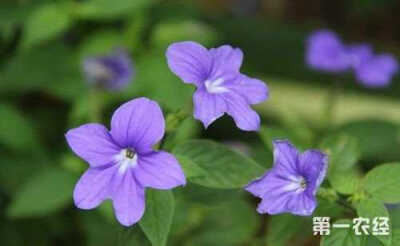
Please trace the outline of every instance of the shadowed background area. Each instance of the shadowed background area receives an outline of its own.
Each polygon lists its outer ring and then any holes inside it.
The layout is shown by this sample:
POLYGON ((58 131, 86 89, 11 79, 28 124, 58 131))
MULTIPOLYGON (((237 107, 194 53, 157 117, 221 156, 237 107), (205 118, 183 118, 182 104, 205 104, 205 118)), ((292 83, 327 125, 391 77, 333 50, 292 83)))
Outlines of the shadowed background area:
MULTIPOLYGON (((339 146, 342 150, 356 149, 358 164, 355 173, 364 173, 379 164, 400 160, 400 78, 397 74, 388 87, 376 89, 364 88, 350 72, 337 75, 312 70, 305 64, 306 40, 311 32, 320 28, 333 30, 347 43, 370 43, 377 53, 392 53, 397 59, 400 54, 400 2, 395 0, 315 0, 303 1, 281 0, 5 0, 0 3, 0 239, 1 245, 151 245, 137 225, 126 238, 123 228, 116 223, 108 202, 93 211, 77 210, 72 201, 73 187, 86 166, 67 146, 64 135, 68 129, 93 121, 93 104, 102 105, 103 113, 99 121, 108 126, 111 115, 118 105, 135 97, 144 96, 160 102, 165 114, 192 107, 193 86, 182 83, 168 68, 164 52, 172 42, 193 40, 209 48, 225 44, 241 48, 244 53, 243 72, 266 82, 270 91, 269 100, 255 107, 262 119, 262 127, 259 133, 240 132, 229 117, 216 121, 206 132, 200 123, 191 119, 186 119, 172 139, 165 144, 167 149, 189 138, 210 138, 224 142, 231 148, 251 157, 266 169, 272 165, 271 139, 288 138, 302 149, 322 147, 333 136, 341 136, 339 146), (130 55, 135 73, 127 87, 117 91, 103 91, 94 98, 82 68, 86 57, 105 55, 121 48, 130 55), (330 100, 336 100, 331 113, 326 112, 330 100), (340 84, 339 89, 334 86, 338 79, 340 84)), ((319 238, 312 236, 312 219, 285 215, 272 216, 258 215, 255 210, 257 201, 241 190, 208 189, 190 182, 186 187, 175 189, 175 211, 167 246, 254 246, 319 245, 319 238)), ((341 208, 325 205, 322 200, 315 216, 342 214, 341 208)), ((389 211, 393 228, 400 228, 400 207, 390 204, 389 211)), ((369 237, 365 246, 381 246, 377 239, 369 237)))

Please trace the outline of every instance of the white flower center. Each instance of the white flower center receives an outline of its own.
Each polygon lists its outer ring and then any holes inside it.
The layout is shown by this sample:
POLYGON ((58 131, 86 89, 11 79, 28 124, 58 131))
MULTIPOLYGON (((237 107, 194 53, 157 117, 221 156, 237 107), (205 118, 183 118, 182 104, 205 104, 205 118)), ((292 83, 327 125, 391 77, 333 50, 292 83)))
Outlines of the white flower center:
POLYGON ((213 81, 209 80, 206 80, 205 83, 206 88, 209 93, 222 93, 227 92, 230 90, 227 88, 222 86, 222 85, 224 82, 225 81, 221 78, 219 78, 213 81))
POLYGON ((285 189, 283 190, 290 191, 294 191, 297 193, 303 192, 307 187, 307 182, 304 177, 300 176, 289 176, 288 178, 291 182, 283 188, 285 189))
POLYGON ((119 154, 115 156, 115 158, 119 166, 119 173, 125 173, 128 168, 131 168, 136 166, 137 164, 137 155, 135 151, 133 149, 127 148, 128 149, 123 149, 119 154))

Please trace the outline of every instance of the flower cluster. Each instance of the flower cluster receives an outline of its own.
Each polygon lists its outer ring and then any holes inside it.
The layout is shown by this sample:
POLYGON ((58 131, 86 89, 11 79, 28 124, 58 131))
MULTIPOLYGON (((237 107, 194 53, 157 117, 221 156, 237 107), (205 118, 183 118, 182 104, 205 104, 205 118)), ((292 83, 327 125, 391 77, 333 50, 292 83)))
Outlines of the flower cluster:
MULTIPOLYGON (((122 105, 112 115, 110 130, 98 123, 91 123, 69 130, 66 134, 67 141, 72 150, 89 164, 89 168, 78 181, 74 191, 74 200, 77 207, 83 209, 93 209, 107 199, 111 200, 118 220, 122 225, 129 226, 139 221, 143 216, 145 209, 145 189, 149 188, 166 190, 185 185, 186 181, 185 175, 176 158, 172 154, 153 148, 163 137, 165 130, 165 120, 160 107, 156 102, 145 98, 136 98, 122 105)), ((206 128, 217 119, 226 113, 233 118, 238 128, 247 131, 259 130, 260 125, 260 117, 250 106, 267 100, 269 93, 266 84, 260 80, 245 75, 240 72, 244 53, 239 49, 226 45, 216 48, 208 49, 194 42, 187 41, 172 44, 167 50, 166 55, 169 69, 185 83, 193 84, 197 88, 193 96, 194 118, 200 120, 206 128)), ((328 160, 327 156, 318 150, 308 150, 301 154, 288 140, 275 140, 274 145, 274 166, 262 177, 248 184, 244 189, 263 199, 256 210, 260 213, 276 214, 288 212, 296 215, 307 216, 312 214, 317 205, 316 194, 324 179, 327 170, 328 160)), ((388 56, 373 56, 369 46, 344 46, 332 32, 323 31, 313 34, 309 41, 308 63, 314 68, 334 72, 340 72, 352 67, 361 81, 375 85, 384 83, 388 77, 392 75, 397 65, 394 60, 388 56)), ((110 56, 90 58, 85 61, 84 67, 88 80, 111 89, 120 89, 130 81, 133 74, 131 63, 126 54, 116 53, 110 56)))
POLYGON ((393 77, 399 69, 399 65, 396 59, 391 54, 375 54, 370 46, 366 44, 358 44, 344 45, 337 35, 331 31, 327 30, 320 30, 311 34, 307 42, 307 46, 306 61, 309 66, 314 69, 328 72, 337 73, 352 70, 354 71, 357 81, 367 87, 383 87, 388 85, 391 81, 393 77))

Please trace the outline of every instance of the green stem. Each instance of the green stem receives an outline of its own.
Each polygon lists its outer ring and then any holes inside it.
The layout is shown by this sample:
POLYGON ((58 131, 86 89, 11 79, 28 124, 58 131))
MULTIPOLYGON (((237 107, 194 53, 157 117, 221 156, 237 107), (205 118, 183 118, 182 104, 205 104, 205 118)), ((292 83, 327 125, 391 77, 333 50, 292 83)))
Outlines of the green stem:
POLYGON ((341 92, 341 88, 342 84, 340 79, 338 77, 332 84, 330 91, 328 92, 325 110, 325 127, 328 129, 333 125, 334 115, 337 101, 341 92))
POLYGON ((355 208, 353 208, 353 207, 350 203, 345 200, 341 198, 339 198, 336 202, 343 207, 347 209, 353 213, 355 214, 357 213, 355 208))
POLYGON ((335 190, 331 188, 327 188, 321 187, 318 191, 317 195, 318 197, 328 201, 334 202, 343 207, 347 209, 353 213, 356 213, 356 211, 346 198, 343 198, 345 197, 339 195, 335 190))

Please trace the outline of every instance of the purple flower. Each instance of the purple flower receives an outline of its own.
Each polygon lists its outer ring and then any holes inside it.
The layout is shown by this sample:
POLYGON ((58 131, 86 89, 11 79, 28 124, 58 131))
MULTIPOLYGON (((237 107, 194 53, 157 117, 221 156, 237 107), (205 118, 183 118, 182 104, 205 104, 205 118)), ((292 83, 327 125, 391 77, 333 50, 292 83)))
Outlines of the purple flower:
POLYGON ((103 87, 110 90, 119 90, 129 84, 133 77, 134 73, 133 66, 129 54, 120 49, 118 49, 111 54, 106 56, 102 56, 90 57, 86 59, 83 64, 83 69, 88 82, 96 86, 103 87))
POLYGON ((312 33, 309 38, 307 42, 306 61, 309 66, 314 69, 319 70, 330 72, 341 72, 348 69, 350 66, 347 55, 345 51, 345 47, 335 33, 328 30, 320 30, 312 33))
POLYGON ((364 44, 358 44, 356 45, 351 45, 347 46, 345 51, 346 53, 347 58, 351 68, 356 69, 360 67, 364 62, 369 60, 373 58, 373 51, 370 45, 364 44))
POLYGON ((392 55, 386 54, 380 54, 382 55, 377 55, 373 57, 362 62, 355 70, 357 80, 362 84, 367 87, 374 88, 387 86, 391 82, 392 78, 397 72, 399 68, 399 65, 396 59, 392 55))
POLYGON ((314 69, 331 72, 341 72, 352 69, 354 70, 357 80, 366 87, 382 87, 387 85, 391 82, 392 78, 398 70, 399 66, 397 61, 393 56, 385 54, 375 55, 371 47, 366 44, 348 45, 344 45, 336 35, 335 33, 327 30, 320 30, 311 34, 308 40, 307 47, 306 61, 309 66, 314 69))
POLYGON ((278 140, 274 142, 274 166, 262 177, 250 183, 245 189, 256 196, 263 199, 256 210, 260 213, 276 214, 288 212, 296 215, 307 216, 311 215, 316 207, 317 203, 315 196, 319 187, 324 179, 326 173, 328 162, 326 155, 317 150, 308 150, 300 154, 296 148, 287 140, 278 140))
POLYGON ((93 123, 83 125, 67 132, 66 137, 68 144, 77 155, 88 162, 90 167, 79 180, 74 191, 74 202, 77 207, 83 209, 93 209, 106 199, 111 199, 117 219, 122 225, 129 226, 140 220, 145 210, 145 188, 164 189, 170 189, 185 184, 185 176, 180 166, 174 156, 164 151, 155 151, 151 148, 163 138, 165 127, 164 118, 161 110, 157 103, 145 98, 138 98, 125 103, 116 110, 112 117, 110 131, 101 124, 93 123))
POLYGON ((189 41, 171 44, 166 53, 169 67, 172 71, 186 83, 194 84, 197 88, 193 98, 194 108, 194 117, 202 122, 206 128, 214 121, 220 117, 225 113, 233 117, 236 124, 240 129, 250 131, 259 129, 260 121, 259 115, 249 105, 256 104, 260 103, 268 98, 268 87, 261 81, 247 76, 240 73, 240 68, 242 64, 243 54, 241 50, 227 45, 222 46, 208 50, 199 44, 189 41))

